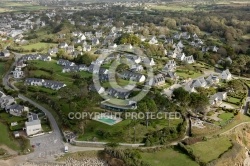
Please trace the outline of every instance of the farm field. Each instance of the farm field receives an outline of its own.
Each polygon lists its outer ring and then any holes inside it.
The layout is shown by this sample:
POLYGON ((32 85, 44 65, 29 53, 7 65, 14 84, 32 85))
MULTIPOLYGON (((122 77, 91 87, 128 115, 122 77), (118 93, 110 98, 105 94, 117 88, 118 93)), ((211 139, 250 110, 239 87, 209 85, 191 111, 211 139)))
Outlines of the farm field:
POLYGON ((193 11, 194 9, 193 7, 189 6, 184 6, 176 4, 172 4, 174 5, 153 5, 149 8, 156 10, 162 10, 177 11, 193 11))
POLYGON ((183 165, 192 166, 197 166, 199 165, 188 156, 182 153, 175 149, 170 148, 168 149, 153 153, 141 153, 142 159, 144 161, 148 163, 153 166, 155 165, 160 166, 185 166, 183 165))
POLYGON ((189 147, 192 149, 194 155, 200 159, 203 162, 207 163, 213 160, 218 158, 218 157, 229 149, 232 145, 232 144, 229 139, 230 138, 223 137, 219 137, 217 138, 213 138, 206 141, 201 142, 188 146, 189 147))
POLYGON ((11 10, 12 11, 28 11, 37 10, 48 9, 48 7, 42 6, 39 5, 35 3, 19 2, 7 1, 3 1, 5 2, 0 2, 0 6, 1 6, 0 10, 0 14, 2 12, 6 12, 11 10))

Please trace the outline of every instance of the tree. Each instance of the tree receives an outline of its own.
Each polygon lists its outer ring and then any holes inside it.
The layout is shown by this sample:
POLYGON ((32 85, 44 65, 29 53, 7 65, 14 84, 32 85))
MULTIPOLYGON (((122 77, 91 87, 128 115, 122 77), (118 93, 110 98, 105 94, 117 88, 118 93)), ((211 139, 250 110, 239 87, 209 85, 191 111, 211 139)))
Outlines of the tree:
POLYGON ((178 88, 173 91, 173 99, 174 99, 178 102, 184 105, 185 106, 187 106, 190 101, 190 99, 189 92, 188 92, 181 87, 179 88, 178 88))

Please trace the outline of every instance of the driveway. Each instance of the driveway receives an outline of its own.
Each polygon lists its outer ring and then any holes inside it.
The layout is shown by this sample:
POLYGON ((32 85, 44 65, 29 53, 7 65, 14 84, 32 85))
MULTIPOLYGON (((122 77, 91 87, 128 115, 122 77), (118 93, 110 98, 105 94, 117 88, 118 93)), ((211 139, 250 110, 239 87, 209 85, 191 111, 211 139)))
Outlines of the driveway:
POLYGON ((30 142, 34 147, 34 153, 32 153, 26 156, 27 157, 26 159, 30 161, 35 160, 40 160, 38 159, 45 160, 43 159, 52 160, 56 157, 64 153, 64 144, 62 140, 60 140, 61 136, 54 132, 53 133, 40 136, 32 138, 30 138, 30 142))

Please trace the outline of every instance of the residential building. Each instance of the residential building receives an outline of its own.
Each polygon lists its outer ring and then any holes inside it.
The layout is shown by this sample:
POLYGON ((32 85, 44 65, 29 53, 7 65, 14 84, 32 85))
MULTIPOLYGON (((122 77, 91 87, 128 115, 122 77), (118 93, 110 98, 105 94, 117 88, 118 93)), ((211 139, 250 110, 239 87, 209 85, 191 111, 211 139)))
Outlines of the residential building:
POLYGON ((227 70, 225 70, 221 73, 219 77, 220 77, 220 79, 224 81, 228 81, 232 79, 232 75, 229 70, 228 68, 227 70))
POLYGON ((210 105, 218 105, 222 103, 222 101, 227 99, 227 92, 217 92, 217 93, 211 96, 209 100, 210 105))
POLYGON ((30 136, 38 133, 42 131, 41 121, 40 120, 37 114, 30 114, 28 117, 28 121, 26 122, 25 123, 26 132, 28 136, 30 136))
POLYGON ((29 108, 18 104, 12 104, 14 105, 9 105, 5 107, 5 111, 10 114, 14 116, 22 116, 24 112, 29 112, 29 108))
POLYGON ((146 78, 145 75, 139 73, 135 73, 130 71, 125 71, 121 73, 120 76, 122 79, 135 81, 136 82, 141 82, 139 83, 145 82, 146 78))

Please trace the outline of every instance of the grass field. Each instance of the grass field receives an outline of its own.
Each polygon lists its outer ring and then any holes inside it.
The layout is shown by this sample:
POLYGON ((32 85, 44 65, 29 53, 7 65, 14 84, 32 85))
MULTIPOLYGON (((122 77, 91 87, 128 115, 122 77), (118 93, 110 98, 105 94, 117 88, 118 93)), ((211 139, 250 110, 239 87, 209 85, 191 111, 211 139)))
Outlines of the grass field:
MULTIPOLYGON (((58 65, 56 60, 53 60, 49 62, 39 61, 30 61, 29 63, 34 65, 35 67, 40 68, 46 68, 52 70, 53 70, 54 74, 52 76, 50 73, 39 70, 32 70, 31 72, 32 76, 36 76, 38 77, 42 75, 51 76, 53 77, 53 80, 59 81, 63 82, 68 85, 72 84, 74 80, 72 78, 72 73, 62 73, 63 66, 58 65)), ((87 78, 92 76, 92 74, 87 72, 82 71, 77 73, 83 78, 87 78)))
POLYGON ((183 77, 184 79, 191 78, 197 78, 201 76, 202 74, 201 73, 193 72, 188 73, 188 71, 178 70, 177 69, 176 73, 179 77, 183 77))
POLYGON ((197 166, 199 165, 188 156, 176 150, 170 148, 165 150, 153 153, 141 153, 142 159, 144 161, 148 163, 153 166, 197 166))
POLYGON ((218 116, 218 117, 224 121, 227 121, 234 117, 234 114, 232 113, 223 113, 218 116))
POLYGON ((221 119, 221 121, 218 121, 214 123, 214 124, 222 126, 226 125, 226 123, 234 117, 234 114, 232 113, 226 113, 226 112, 221 114, 217 117, 221 119))
POLYGON ((18 142, 16 141, 15 140, 12 136, 8 135, 10 134, 8 130, 7 126, 5 126, 1 121, 0 123, 0 134, 1 132, 0 141, 0 145, 2 144, 6 145, 10 148, 14 150, 19 150, 18 142))
POLYGON ((52 47, 56 46, 56 44, 48 43, 44 43, 40 42, 38 43, 32 44, 21 46, 21 48, 24 48, 22 49, 29 51, 27 52, 32 52, 32 49, 36 49, 34 50, 36 51, 40 49, 43 51, 47 52, 48 49, 52 47))
MULTIPOLYGON (((147 128, 146 126, 139 124, 133 125, 131 120, 128 119, 111 126, 96 121, 90 120, 87 121, 87 127, 85 131, 84 135, 79 136, 79 140, 90 141, 95 137, 98 141, 115 142, 122 142, 133 143, 134 141, 134 131, 133 127, 135 127, 136 137, 136 142, 140 142, 144 139, 145 135, 146 134, 151 131, 155 131, 156 129, 160 129, 167 126, 168 124, 166 120, 164 119, 151 121, 152 125, 147 128), (100 133, 104 134, 103 138, 99 136, 100 133)), ((182 122, 182 118, 177 120, 170 120, 170 125, 171 127, 175 127, 180 123, 182 122)))
POLYGON ((206 163, 207 163, 218 158, 218 157, 229 149, 232 145, 232 144, 229 139, 229 138, 224 137, 221 137, 217 138, 213 138, 206 141, 197 143, 190 146, 189 147, 193 150, 193 154, 197 157, 202 161, 206 163))
POLYGON ((228 97, 227 101, 232 103, 236 104, 240 102, 240 99, 238 98, 232 97, 228 97))
POLYGON ((149 8, 156 10, 162 10, 177 11, 193 11, 194 9, 193 7, 189 6, 184 6, 176 4, 172 5, 153 5, 149 8))
POLYGON ((33 4, 25 2, 21 2, 5 1, 4 2, 0 2, 0 6, 1 6, 0 10, 0 14, 2 12, 6 12, 11 10, 12 11, 28 11, 37 10, 48 9, 48 7, 38 5, 38 4, 33 3, 33 4))

